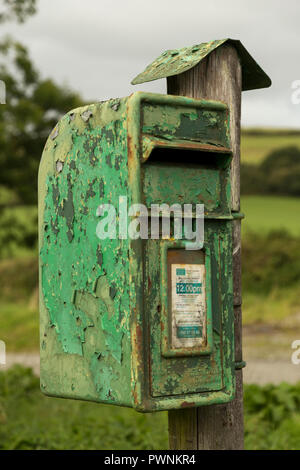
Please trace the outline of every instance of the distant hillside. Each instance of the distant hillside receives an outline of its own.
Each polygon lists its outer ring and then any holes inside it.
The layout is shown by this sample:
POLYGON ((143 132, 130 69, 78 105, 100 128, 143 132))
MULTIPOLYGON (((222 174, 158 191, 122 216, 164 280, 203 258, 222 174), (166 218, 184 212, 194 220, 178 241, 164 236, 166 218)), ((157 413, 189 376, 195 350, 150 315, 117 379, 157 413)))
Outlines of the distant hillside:
POLYGON ((241 132, 242 136, 257 136, 262 137, 267 136, 275 136, 275 137, 279 136, 283 137, 296 136, 300 136, 300 129, 287 129, 267 128, 242 128, 241 132))
POLYGON ((295 146, 300 148, 300 130, 294 129, 247 128, 243 128, 241 132, 241 157, 242 163, 255 164, 259 164, 271 152, 280 148, 295 146))

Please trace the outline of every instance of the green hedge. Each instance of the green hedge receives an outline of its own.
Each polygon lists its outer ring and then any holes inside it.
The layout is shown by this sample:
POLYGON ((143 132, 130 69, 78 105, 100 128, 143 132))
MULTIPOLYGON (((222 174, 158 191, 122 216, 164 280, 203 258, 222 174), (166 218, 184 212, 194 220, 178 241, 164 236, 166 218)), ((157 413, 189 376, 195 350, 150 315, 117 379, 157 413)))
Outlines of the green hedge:
POLYGON ((241 164, 241 190, 242 194, 267 194, 291 196, 300 196, 300 149, 292 146, 279 149, 272 152, 264 159, 260 165, 241 164))
MULTIPOLYGON (((44 397, 39 389, 39 379, 35 377, 30 369, 15 366, 6 372, 0 372, 0 449, 94 449, 111 450, 152 449, 159 450, 168 448, 168 436, 167 413, 141 414, 129 409, 79 401, 44 397)), ((244 395, 245 425, 245 449, 300 449, 300 385, 289 385, 284 383, 278 386, 269 385, 262 387, 255 385, 246 385, 244 395)))
POLYGON ((300 238, 295 237, 284 231, 272 231, 267 234, 259 235, 261 234, 248 232, 246 237, 243 238, 242 251, 243 268, 242 270, 243 290, 260 294, 268 294, 272 289, 299 286, 300 280, 300 238))

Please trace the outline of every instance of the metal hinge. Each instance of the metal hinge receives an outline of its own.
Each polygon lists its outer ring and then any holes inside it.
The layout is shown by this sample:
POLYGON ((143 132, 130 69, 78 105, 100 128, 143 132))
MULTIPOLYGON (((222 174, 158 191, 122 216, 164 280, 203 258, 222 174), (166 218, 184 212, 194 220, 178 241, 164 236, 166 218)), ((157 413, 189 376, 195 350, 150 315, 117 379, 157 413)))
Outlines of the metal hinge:
POLYGON ((236 361, 235 364, 235 370, 240 370, 244 368, 245 366, 246 368, 246 362, 244 361, 236 361))

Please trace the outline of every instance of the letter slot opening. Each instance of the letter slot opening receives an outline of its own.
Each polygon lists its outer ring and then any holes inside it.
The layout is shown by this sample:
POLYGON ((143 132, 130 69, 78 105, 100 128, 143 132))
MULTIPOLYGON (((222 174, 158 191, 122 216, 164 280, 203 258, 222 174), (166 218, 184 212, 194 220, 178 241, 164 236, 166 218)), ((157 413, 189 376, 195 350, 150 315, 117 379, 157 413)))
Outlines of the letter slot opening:
POLYGON ((146 161, 147 166, 152 164, 178 166, 193 166, 207 168, 216 168, 221 169, 225 168, 230 164, 232 156, 231 150, 223 148, 212 148, 202 147, 193 148, 193 149, 181 147, 182 148, 164 147, 160 146, 154 147, 146 161))

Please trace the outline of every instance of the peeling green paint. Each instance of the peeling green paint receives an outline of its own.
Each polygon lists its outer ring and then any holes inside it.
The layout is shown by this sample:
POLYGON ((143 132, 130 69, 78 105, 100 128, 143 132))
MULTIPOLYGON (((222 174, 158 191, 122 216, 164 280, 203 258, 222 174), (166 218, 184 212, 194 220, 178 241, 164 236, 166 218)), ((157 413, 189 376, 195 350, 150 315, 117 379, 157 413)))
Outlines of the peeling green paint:
POLYGON ((268 87, 272 84, 269 77, 256 62, 239 40, 228 39, 216 40, 174 50, 169 50, 165 51, 157 58, 153 62, 147 66, 145 70, 134 78, 131 83, 133 84, 139 84, 150 81, 168 77, 180 74, 194 67, 213 52, 215 50, 227 44, 234 46, 236 49, 240 59, 242 67, 242 90, 248 90, 268 87))
POLYGON ((136 92, 128 98, 116 99, 79 108, 66 114, 51 133, 42 156, 39 175, 40 308, 41 324, 41 389, 48 395, 82 399, 134 407, 143 412, 229 401, 234 393, 232 292, 231 251, 230 161, 231 157, 228 108, 222 103, 136 92), (140 202, 150 207, 151 203, 204 203, 207 217, 207 243, 211 251, 211 302, 213 329, 213 354, 188 354, 184 357, 163 357, 162 347, 164 335, 161 324, 167 308, 162 299, 169 286, 162 279, 160 251, 166 240, 151 240, 97 239, 96 230, 99 219, 97 207, 108 202, 118 209, 120 196, 127 196, 128 204, 140 202), (172 161, 174 150, 191 150, 193 163, 172 161), (165 161, 155 160, 155 150, 164 149, 165 161))
MULTIPOLYGON (((128 337, 129 295, 127 282, 128 276, 128 262, 124 268, 122 260, 128 257, 128 240, 99 240, 96 235, 97 218, 96 211, 100 203, 118 203, 118 195, 114 189, 126 192, 126 183, 128 176, 126 161, 119 161, 119 170, 107 164, 107 156, 113 163, 118 155, 125 154, 127 145, 125 120, 126 100, 120 100, 118 112, 111 110, 109 103, 97 104, 70 112, 58 123, 54 146, 52 139, 47 142, 40 170, 39 181, 40 192, 44 193, 39 221, 47 228, 40 242, 42 296, 41 315, 47 315, 57 337, 58 343, 51 354, 68 354, 82 356, 95 381, 99 381, 98 365, 102 372, 102 381, 106 376, 108 381, 114 366, 114 375, 122 375, 121 351, 124 335, 128 337), (109 289, 118 282, 118 290, 113 300, 109 294, 109 289), (57 161, 63 161, 63 167, 58 174, 55 170, 57 161), (95 351, 91 351, 91 330, 93 334, 95 351), (118 308, 122 313, 122 322, 115 313, 118 308), (101 351, 101 357, 95 361, 96 352, 101 351), (105 192, 105 182, 109 182, 109 187, 105 192)), ((93 398, 105 400, 111 393, 110 386, 105 384, 95 386, 93 398)), ((49 379, 47 368, 49 351, 46 346, 45 367, 42 366, 43 383, 47 383, 49 379)), ((52 390, 50 385, 46 390, 51 394, 60 394, 59 388, 65 384, 59 384, 60 377, 52 390)), ((47 337, 42 340, 47 344, 47 337)))
POLYGON ((225 107, 222 109, 219 104, 216 106, 217 110, 213 110, 214 102, 211 102, 211 111, 185 106, 180 107, 175 114, 174 109, 171 105, 156 105, 145 103, 143 110, 143 123, 142 132, 146 134, 170 140, 180 139, 198 141, 204 143, 223 146, 226 146, 227 140, 227 130, 224 126, 224 115, 227 111, 225 107))

